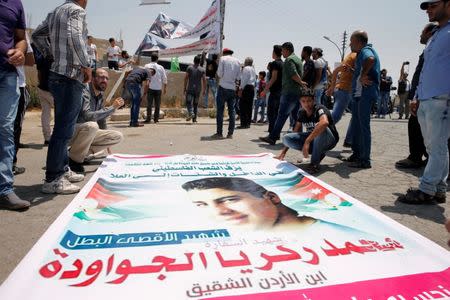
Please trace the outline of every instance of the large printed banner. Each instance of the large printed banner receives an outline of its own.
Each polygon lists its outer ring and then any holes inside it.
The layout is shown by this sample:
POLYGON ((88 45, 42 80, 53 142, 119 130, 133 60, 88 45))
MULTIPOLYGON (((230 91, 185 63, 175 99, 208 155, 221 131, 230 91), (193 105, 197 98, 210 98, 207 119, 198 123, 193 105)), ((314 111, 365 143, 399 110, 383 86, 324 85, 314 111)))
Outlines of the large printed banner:
POLYGON ((157 299, 172 300, 189 299, 340 300, 376 300, 450 299, 450 253, 437 245, 349 196, 304 173, 290 164, 273 159, 270 154, 237 156, 138 156, 116 155, 108 157, 90 181, 47 231, 0 288, 0 299, 96 299, 157 299))

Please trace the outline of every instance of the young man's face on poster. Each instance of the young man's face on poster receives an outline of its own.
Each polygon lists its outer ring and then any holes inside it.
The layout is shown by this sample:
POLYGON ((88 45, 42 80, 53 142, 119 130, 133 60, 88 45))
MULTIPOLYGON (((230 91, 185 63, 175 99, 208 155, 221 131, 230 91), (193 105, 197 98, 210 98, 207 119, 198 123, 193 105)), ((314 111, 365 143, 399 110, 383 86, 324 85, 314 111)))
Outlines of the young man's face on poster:
POLYGON ((257 229, 270 228, 278 221, 279 213, 276 204, 280 202, 279 198, 274 192, 267 192, 261 196, 255 195, 245 192, 236 191, 217 188, 201 190, 196 189, 190 190, 187 194, 192 203, 209 214, 212 217, 222 223, 233 226, 239 226, 257 229))

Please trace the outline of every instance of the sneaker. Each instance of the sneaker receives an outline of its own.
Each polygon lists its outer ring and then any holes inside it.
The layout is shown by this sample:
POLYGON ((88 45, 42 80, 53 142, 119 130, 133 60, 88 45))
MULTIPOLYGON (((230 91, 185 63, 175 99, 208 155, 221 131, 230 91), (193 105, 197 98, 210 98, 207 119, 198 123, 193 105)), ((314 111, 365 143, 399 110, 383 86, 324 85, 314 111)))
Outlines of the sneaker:
POLYGON ((27 201, 21 199, 13 192, 6 195, 1 195, 0 198, 0 208, 17 211, 18 210, 25 210, 29 208, 31 204, 27 201))
POLYGON ((48 194, 69 194, 78 193, 80 189, 81 188, 75 185, 74 185, 68 181, 65 177, 66 176, 60 176, 62 177, 56 179, 51 182, 44 181, 44 183, 42 187, 42 192, 48 194))
POLYGON ((419 162, 421 163, 412 160, 408 158, 404 159, 403 159, 396 162, 395 165, 396 167, 410 169, 416 169, 422 167, 422 162, 419 162))
POLYGON ((233 139, 233 134, 227 134, 226 138, 229 139, 233 139))
POLYGON ((64 176, 68 181, 72 183, 79 182, 83 181, 85 177, 83 174, 79 174, 73 171, 69 168, 68 169, 65 173, 64 176))
POLYGON ((190 121, 193 117, 193 115, 188 115, 188 117, 186 117, 186 121, 190 121))
POLYGON ((193 118, 192 121, 194 123, 198 123, 197 119, 195 118, 193 118))
POLYGON ((274 141, 274 140, 269 137, 271 136, 267 136, 265 137, 259 137, 260 140, 267 143, 271 145, 275 145, 276 141, 274 141))
POLYGON ((151 120, 150 119, 147 119, 142 123, 149 124, 151 123, 151 120))
POLYGON ((135 124, 130 124, 129 127, 142 127, 145 125, 141 123, 137 123, 135 124))
POLYGON ((397 201, 407 204, 412 204, 416 205, 427 204, 435 204, 434 200, 434 196, 425 193, 418 189, 412 189, 412 188, 407 191, 405 195, 400 196, 397 201))
POLYGON ((71 171, 78 173, 84 173, 85 171, 84 167, 82 163, 79 163, 75 161, 70 158, 69 159, 69 167, 71 171))
POLYGON ((15 165, 13 167, 13 175, 18 175, 22 174, 27 170, 23 167, 19 167, 15 165))
POLYGON ((313 175, 319 172, 320 171, 320 167, 319 165, 309 164, 308 166, 304 167, 305 171, 311 175, 313 175))
POLYGON ((224 138, 222 134, 221 134, 215 133, 217 134, 213 134, 210 138, 216 140, 222 139, 224 138))

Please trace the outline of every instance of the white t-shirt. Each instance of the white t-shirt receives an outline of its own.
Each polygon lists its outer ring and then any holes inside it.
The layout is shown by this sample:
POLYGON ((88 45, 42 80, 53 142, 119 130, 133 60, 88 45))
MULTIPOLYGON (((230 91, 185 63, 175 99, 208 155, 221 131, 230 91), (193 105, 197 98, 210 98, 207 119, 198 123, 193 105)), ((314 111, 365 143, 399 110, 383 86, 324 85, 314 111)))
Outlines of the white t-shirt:
POLYGON ((160 65, 157 63, 150 63, 144 66, 147 69, 153 68, 156 71, 149 84, 149 88, 153 90, 162 90, 163 84, 167 84, 167 77, 165 69, 160 65))
POLYGON ((95 44, 88 45, 87 43, 87 51, 88 55, 91 60, 92 62, 92 60, 96 60, 96 54, 97 48, 95 44))
POLYGON ((118 62, 119 61, 119 57, 121 52, 121 50, 118 46, 114 46, 114 47, 109 46, 107 49, 108 59, 108 61, 114 61, 118 62))
MULTIPOLYGON (((314 66, 316 70, 318 69, 322 69, 322 73, 323 72, 327 70, 323 70, 327 67, 327 63, 323 57, 321 57, 316 60, 314 60, 314 66)), ((323 89, 324 87, 325 81, 322 80, 322 77, 321 80, 317 86, 315 87, 316 91, 318 89, 323 89)))
POLYGON ((220 79, 219 85, 224 89, 235 90, 236 88, 236 82, 240 77, 241 69, 239 60, 229 55, 221 56, 219 63, 217 75, 220 79))

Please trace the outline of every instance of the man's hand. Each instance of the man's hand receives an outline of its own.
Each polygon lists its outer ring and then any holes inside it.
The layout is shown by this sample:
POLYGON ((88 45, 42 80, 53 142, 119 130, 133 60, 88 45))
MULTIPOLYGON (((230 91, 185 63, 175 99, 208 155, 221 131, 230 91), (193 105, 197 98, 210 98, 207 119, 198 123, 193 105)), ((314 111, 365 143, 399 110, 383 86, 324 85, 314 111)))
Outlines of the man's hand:
POLYGON ((361 75, 360 81, 363 87, 367 87, 372 85, 373 83, 374 82, 370 80, 368 76, 369 75, 363 75, 362 77, 361 75))
POLYGON ((23 52, 19 49, 11 49, 7 51, 8 61, 11 65, 15 66, 15 67, 23 65, 25 62, 25 56, 23 52))
POLYGON ((326 94, 329 98, 330 97, 332 96, 334 92, 334 88, 333 87, 329 87, 326 92, 326 94))
POLYGON ((163 94, 164 96, 167 92, 167 88, 165 86, 163 89, 163 94))
POLYGON ((302 149, 303 154, 304 158, 308 158, 309 156, 309 154, 310 142, 306 141, 305 142, 302 149))
POLYGON ((417 111, 419 106, 419 102, 415 99, 410 102, 410 111, 411 115, 416 116, 417 116, 417 111))
POLYGON ((82 72, 84 77, 83 82, 84 83, 90 83, 92 78, 92 70, 93 69, 89 68, 82 67, 82 72))
POLYGON ((124 101, 120 96, 119 98, 115 99, 112 105, 115 109, 117 109, 123 106, 124 105, 124 101))

